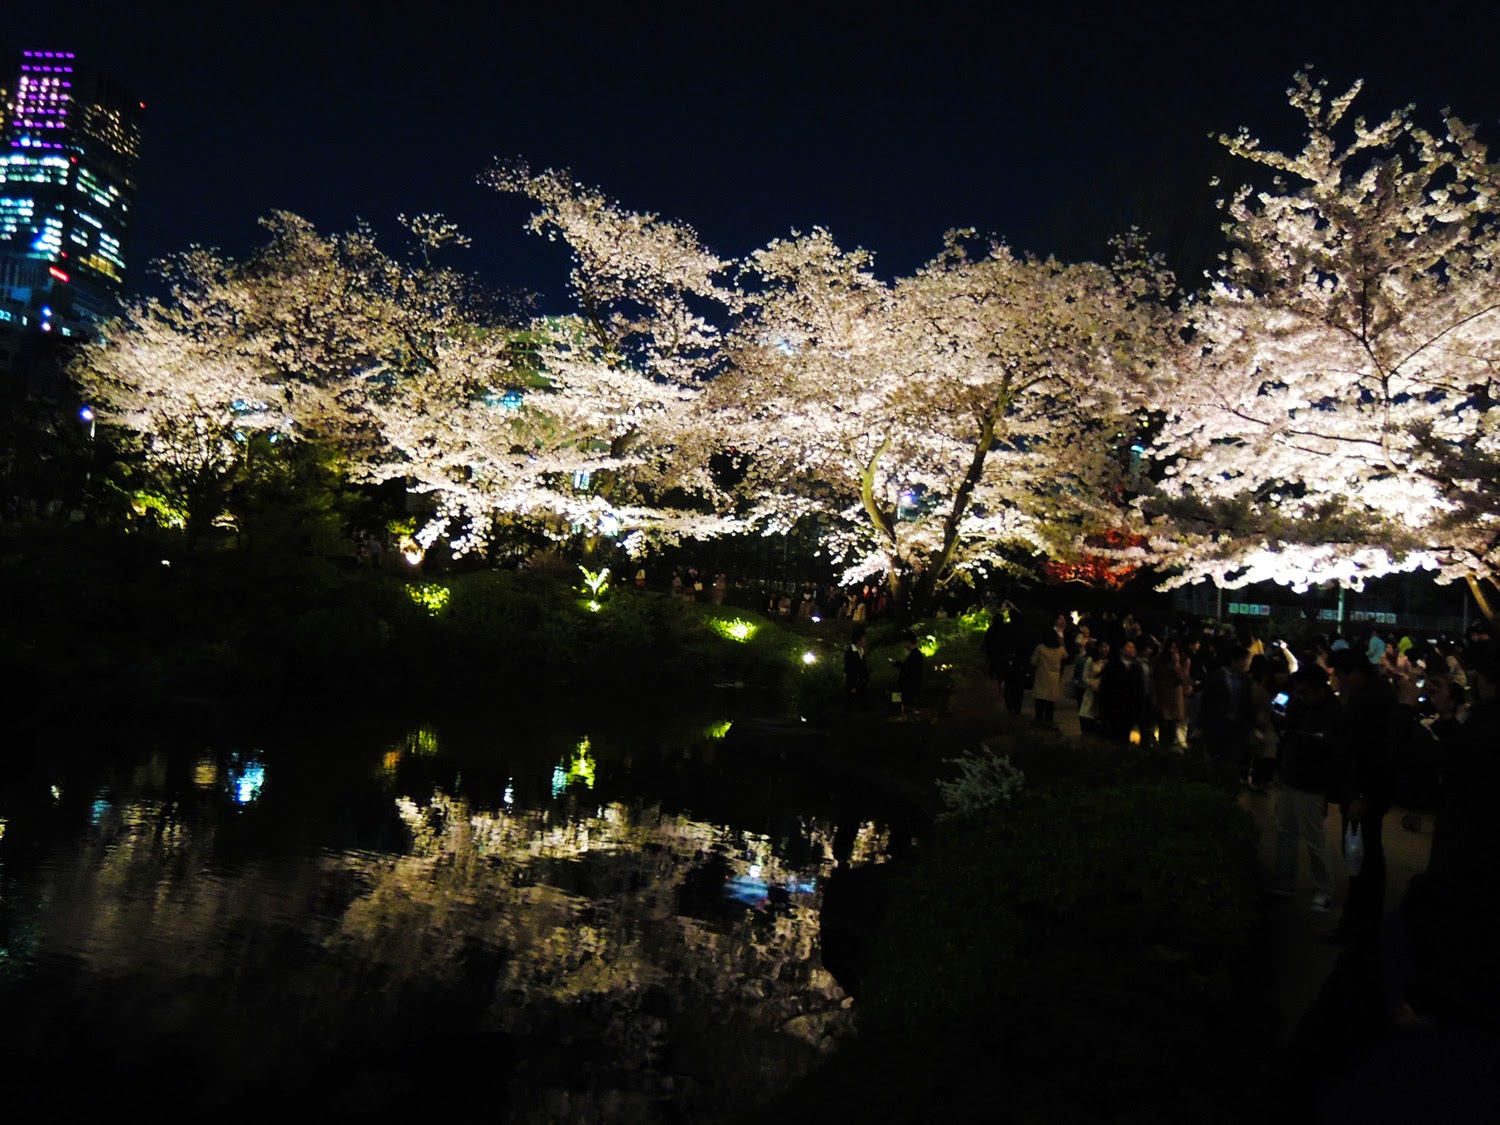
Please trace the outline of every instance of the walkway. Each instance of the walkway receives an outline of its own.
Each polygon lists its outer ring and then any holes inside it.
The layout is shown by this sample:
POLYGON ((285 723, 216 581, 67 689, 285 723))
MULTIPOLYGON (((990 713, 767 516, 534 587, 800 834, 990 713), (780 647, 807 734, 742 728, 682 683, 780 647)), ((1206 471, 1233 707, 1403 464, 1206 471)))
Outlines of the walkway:
MULTIPOLYGON (((1341 947, 1323 945, 1320 939, 1338 921, 1344 887, 1339 886, 1339 904, 1330 912, 1319 916, 1309 911, 1312 893, 1304 856, 1301 861, 1298 896, 1294 899, 1267 899, 1272 942, 1272 971, 1277 1008, 1281 1015, 1281 1043, 1286 1043, 1320 992, 1341 952, 1341 947)), ((1406 810, 1394 809, 1386 814, 1383 837, 1387 862, 1386 910, 1397 908, 1412 877, 1426 869, 1433 827, 1431 814, 1423 816, 1420 831, 1407 830, 1400 822, 1406 810)), ((1274 809, 1276 794, 1245 793, 1240 803, 1250 811, 1260 831, 1260 856, 1263 879, 1268 885, 1274 859, 1275 837, 1274 809)), ((1337 809, 1332 807, 1324 825, 1337 865, 1341 863, 1340 822, 1337 809)))

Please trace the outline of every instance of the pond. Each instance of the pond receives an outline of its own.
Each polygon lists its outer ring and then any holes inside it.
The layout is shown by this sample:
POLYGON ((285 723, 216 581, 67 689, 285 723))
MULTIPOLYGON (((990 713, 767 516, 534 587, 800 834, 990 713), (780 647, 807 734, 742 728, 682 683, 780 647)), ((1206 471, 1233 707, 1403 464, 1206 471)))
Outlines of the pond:
POLYGON ((617 715, 588 699, 530 700, 524 716, 498 706, 484 715, 308 725, 265 714, 171 714, 140 730, 123 723, 38 733, 33 745, 13 744, 0 769, 0 1062, 10 1073, 8 1103, 49 1109, 116 1107, 132 1096, 170 1097, 178 1109, 293 1103, 336 1114, 426 1109, 458 1099, 499 1120, 711 1120, 732 1117, 777 1093, 853 1032, 854 1005, 820 959, 819 901, 834 869, 884 862, 912 833, 903 808, 875 788, 797 755, 764 755, 724 739, 733 719, 725 700, 668 720, 617 715), (63 1059, 70 1079, 47 1080, 63 1059))

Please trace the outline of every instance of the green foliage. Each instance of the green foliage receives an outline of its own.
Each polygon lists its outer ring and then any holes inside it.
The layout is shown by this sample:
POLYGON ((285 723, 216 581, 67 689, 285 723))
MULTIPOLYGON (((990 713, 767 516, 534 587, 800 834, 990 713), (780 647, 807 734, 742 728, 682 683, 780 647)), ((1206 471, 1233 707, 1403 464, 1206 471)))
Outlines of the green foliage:
POLYGON ((446 609, 451 598, 451 592, 448 587, 435 583, 411 584, 406 587, 406 591, 411 600, 432 616, 440 616, 446 609))
POLYGON ((993 617, 991 610, 983 606, 976 606, 959 614, 956 620, 963 629, 983 635, 992 623, 993 617))
MULTIPOLYGON (((1214 787, 1176 778, 1034 792, 1001 815, 979 809, 944 819, 932 849, 899 877, 892 911, 874 952, 871 988, 862 1008, 876 1033, 900 1036, 937 1060, 956 1042, 964 1044, 952 1055, 985 1054, 1000 1073, 985 1077, 1031 1092, 1016 1109, 1035 1108, 1061 1092, 1085 1114, 1130 1115, 1193 1106, 1205 1088, 1225 1078, 1225 1047, 1210 1033, 1228 1018, 1233 973, 1254 918, 1255 834, 1247 813, 1214 787), (1087 1042, 1090 1064, 1079 1067, 1077 1050, 1087 1042)), ((949 1074, 954 1083, 971 1082, 971 1075, 949 1074)))
POLYGON ((452 592, 447 612, 417 639, 418 663, 446 680, 496 676, 585 682, 600 687, 629 689, 645 685, 735 681, 758 687, 777 688, 800 669, 795 658, 806 642, 770 621, 761 622, 743 644, 724 638, 719 623, 744 612, 649 595, 616 595, 592 610, 569 584, 567 572, 548 567, 519 571, 488 571, 456 575, 447 583, 452 592))
POLYGON ((598 601, 609 588, 609 567, 604 567, 597 571, 591 571, 587 567, 580 565, 578 569, 582 572, 584 589, 593 600, 598 601))
POLYGON ((186 526, 186 513, 172 505, 168 499, 156 493, 142 489, 133 491, 130 496, 132 508, 135 514, 152 521, 156 527, 173 530, 180 530, 186 526))
POLYGON ((794 652, 790 658, 793 668, 788 684, 790 700, 795 713, 811 722, 825 721, 842 710, 844 697, 841 655, 837 653, 832 657, 822 657, 812 665, 802 664, 800 653, 794 652))
POLYGON ((250 434, 243 443, 243 455, 225 505, 236 532, 236 545, 244 551, 334 555, 344 550, 346 532, 360 499, 341 474, 339 460, 329 448, 313 441, 286 441, 278 434, 250 434))
POLYGON ((742 617, 736 617, 731 619, 715 618, 710 620, 711 627, 726 639, 741 642, 748 641, 757 630, 758 626, 754 623, 742 617))

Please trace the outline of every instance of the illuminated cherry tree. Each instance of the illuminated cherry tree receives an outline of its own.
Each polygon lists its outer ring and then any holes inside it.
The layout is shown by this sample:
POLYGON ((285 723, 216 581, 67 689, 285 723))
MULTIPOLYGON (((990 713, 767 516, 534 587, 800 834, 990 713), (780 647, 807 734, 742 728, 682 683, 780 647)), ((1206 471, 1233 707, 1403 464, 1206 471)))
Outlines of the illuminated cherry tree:
POLYGON ((530 353, 538 379, 512 405, 530 440, 519 444, 528 452, 534 487, 511 500, 558 516, 561 528, 595 535, 624 533, 626 546, 635 549, 649 542, 715 534, 731 526, 709 504, 713 489, 691 410, 719 353, 720 329, 709 316, 734 308, 738 294, 718 278, 730 264, 703 248, 691 227, 649 214, 632 212, 560 171, 535 171, 513 162, 496 164, 485 180, 499 191, 523 195, 538 205, 529 225, 534 232, 566 243, 572 254, 571 287, 580 311, 567 316, 540 318, 529 328, 530 353))
POLYGON ((1324 85, 1299 74, 1289 99, 1307 120, 1303 150, 1288 155, 1265 150, 1247 133, 1223 140, 1230 150, 1274 174, 1267 190, 1239 189, 1226 205, 1233 248, 1208 294, 1190 309, 1191 347, 1159 401, 1167 422, 1153 453, 1167 463, 1152 547, 1184 583, 1208 577, 1227 587, 1271 579, 1301 588, 1329 579, 1352 585, 1379 574, 1426 567, 1446 578, 1494 576, 1498 563, 1496 362, 1500 355, 1500 274, 1496 274, 1500 173, 1468 126, 1449 115, 1443 133, 1428 132, 1405 109, 1376 124, 1346 120, 1359 86, 1330 99, 1324 85))
POLYGON ((152 480, 156 502, 184 521, 191 542, 222 514, 226 498, 245 461, 251 439, 257 435, 289 436, 292 428, 273 369, 249 350, 239 322, 246 305, 229 280, 233 267, 212 252, 195 248, 162 264, 171 295, 138 301, 82 349, 70 371, 101 424, 117 426, 136 435, 152 480))
POLYGON ((1167 333, 1168 319, 1160 302, 1170 280, 1128 243, 1116 268, 1024 258, 966 232, 951 234, 942 254, 911 277, 888 283, 875 276, 868 252, 840 250, 826 230, 774 242, 750 258, 756 284, 705 406, 743 459, 756 523, 778 530, 815 516, 829 551, 846 562, 845 582, 884 573, 899 604, 923 604, 950 579, 999 564, 998 548, 1017 545, 1030 555, 1071 550, 1085 531, 1119 519, 1111 488, 1121 477, 1145 379, 1167 333))
POLYGON ((405 459, 403 451, 382 433, 372 407, 414 378, 441 365, 453 349, 452 340, 482 337, 463 279, 430 263, 430 254, 457 236, 437 217, 421 216, 407 223, 422 250, 414 260, 396 259, 379 250, 367 229, 325 238, 298 216, 277 212, 263 221, 269 241, 240 262, 197 248, 169 260, 161 267, 171 290, 167 299, 140 301, 109 327, 99 342, 85 349, 73 373, 104 424, 117 424, 140 434, 148 465, 173 505, 185 511, 190 534, 223 515, 224 502, 259 434, 269 432, 272 440, 314 439, 337 451, 363 480, 378 476, 378 466, 405 459))

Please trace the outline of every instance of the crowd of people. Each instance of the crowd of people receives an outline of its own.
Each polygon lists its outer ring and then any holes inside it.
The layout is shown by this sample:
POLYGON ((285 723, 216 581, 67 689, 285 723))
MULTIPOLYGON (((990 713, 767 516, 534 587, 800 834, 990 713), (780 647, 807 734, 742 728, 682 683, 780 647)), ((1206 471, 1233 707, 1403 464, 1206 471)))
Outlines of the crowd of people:
POLYGON ((1094 617, 1059 616, 1041 639, 998 617, 985 638, 985 651, 1006 708, 1018 715, 1029 690, 1035 722, 1052 724, 1061 699, 1076 698, 1081 729, 1103 737, 1197 757, 1227 786, 1275 796, 1276 847, 1269 895, 1294 899, 1304 853, 1312 889, 1311 911, 1338 916, 1323 941, 1367 953, 1385 1016, 1405 1027, 1456 1016, 1494 1029, 1500 994, 1484 943, 1491 795, 1500 791, 1500 648, 1481 622, 1460 639, 1373 630, 1358 637, 1319 636, 1295 646, 1240 631, 1165 629, 1154 635, 1131 617, 1094 617), (1386 814, 1398 807, 1428 809, 1436 816, 1427 869, 1402 893, 1398 910, 1386 912, 1386 814), (1327 819, 1336 814, 1342 849, 1330 845, 1327 819))

